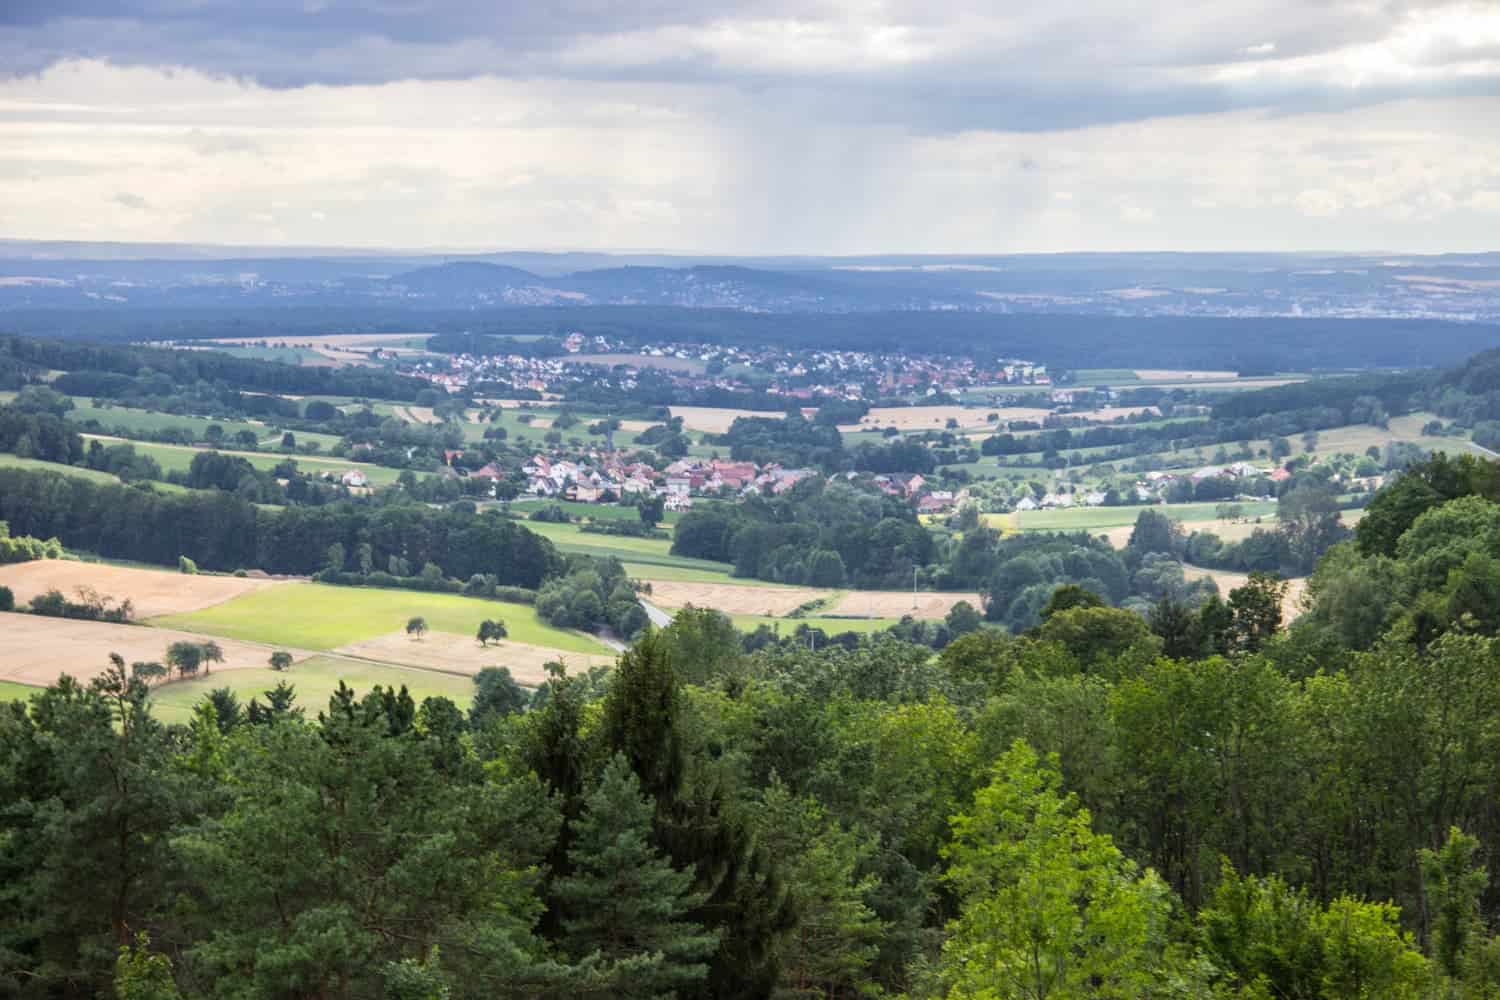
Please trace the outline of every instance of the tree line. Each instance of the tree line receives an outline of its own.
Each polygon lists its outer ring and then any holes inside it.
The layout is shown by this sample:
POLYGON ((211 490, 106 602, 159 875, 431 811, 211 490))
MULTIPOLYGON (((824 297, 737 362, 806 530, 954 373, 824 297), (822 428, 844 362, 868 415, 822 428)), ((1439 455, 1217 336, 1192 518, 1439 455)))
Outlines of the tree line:
POLYGON ((476 575, 493 575, 499 584, 534 589, 561 570, 563 563, 551 542, 495 512, 479 513, 457 509, 435 510, 412 501, 375 508, 345 502, 313 507, 264 508, 219 489, 166 494, 147 488, 97 483, 51 472, 0 468, 0 520, 7 520, 16 534, 59 538, 65 546, 112 558, 175 566, 182 555, 206 569, 227 571, 255 567, 271 573, 310 574, 326 567, 329 548, 337 543, 350 553, 367 544, 377 567, 386 567, 393 558, 417 568, 432 563, 447 577, 466 581, 476 575))

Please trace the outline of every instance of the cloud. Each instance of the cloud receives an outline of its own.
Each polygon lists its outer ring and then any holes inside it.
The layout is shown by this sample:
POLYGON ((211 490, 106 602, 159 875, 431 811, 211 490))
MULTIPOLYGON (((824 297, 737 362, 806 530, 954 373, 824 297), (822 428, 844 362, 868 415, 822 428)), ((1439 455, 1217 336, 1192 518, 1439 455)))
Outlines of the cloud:
POLYGON ((148 211, 150 207, 149 202, 143 197, 137 194, 122 191, 113 194, 113 201, 117 204, 138 211, 148 211))
POLYGON ((1252 0, 1198 6, 1155 0, 1129 5, 1097 0, 1058 4, 1033 0, 997 6, 984 0, 889 0, 876 4, 848 1, 647 0, 636 4, 599 4, 595 0, 486 4, 457 0, 387 3, 201 0, 14 0, 0 7, 0 66, 33 75, 68 59, 96 59, 126 66, 180 67, 277 88, 379 84, 403 80, 503 79, 693 85, 800 102, 837 121, 873 120, 950 132, 973 128, 1042 131, 1167 116, 1262 108, 1288 113, 1319 108, 1356 107, 1418 97, 1500 93, 1500 7, 1457 0, 1328 0, 1252 0))

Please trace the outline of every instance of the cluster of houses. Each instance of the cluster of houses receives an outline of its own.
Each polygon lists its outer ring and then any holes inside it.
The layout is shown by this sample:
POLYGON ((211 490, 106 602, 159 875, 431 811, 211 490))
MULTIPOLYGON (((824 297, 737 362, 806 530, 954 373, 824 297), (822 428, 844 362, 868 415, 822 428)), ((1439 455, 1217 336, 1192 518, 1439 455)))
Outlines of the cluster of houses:
POLYGON ((671 359, 703 365, 700 371, 674 370, 669 376, 675 385, 689 390, 750 388, 750 382, 739 373, 749 369, 771 377, 769 383, 756 382, 770 394, 808 400, 823 398, 862 399, 870 382, 878 385, 881 395, 956 393, 979 385, 1048 385, 1051 381, 1045 366, 1022 360, 1009 360, 981 367, 969 358, 827 350, 790 352, 772 348, 747 348, 686 343, 630 344, 610 338, 573 332, 563 339, 566 354, 559 357, 485 356, 457 354, 443 361, 427 357, 412 365, 409 372, 453 392, 478 382, 540 392, 557 391, 566 383, 600 378, 594 355, 616 355, 609 377, 628 389, 642 367, 673 368, 652 359, 671 359), (629 355, 638 356, 639 364, 628 363, 629 355))
POLYGON ((814 473, 808 469, 787 469, 775 463, 759 467, 753 462, 684 458, 671 463, 664 471, 664 490, 668 509, 688 509, 694 495, 722 496, 726 494, 781 494, 792 488, 796 483, 814 473))
POLYGON ((914 506, 918 514, 939 514, 952 510, 968 498, 968 491, 934 490, 928 488, 927 480, 920 473, 907 474, 888 474, 876 475, 873 479, 874 487, 886 495, 907 501, 914 506))
MULTIPOLYGON (((814 472, 807 469, 788 469, 776 464, 759 466, 751 462, 693 459, 681 459, 661 470, 614 452, 600 452, 573 460, 534 454, 519 470, 526 482, 521 492, 527 497, 562 499, 585 503, 607 503, 645 496, 663 496, 667 510, 690 510, 695 496, 725 496, 755 493, 781 494, 814 472)), ((493 461, 476 470, 466 470, 454 461, 462 456, 462 451, 448 451, 444 473, 449 476, 494 481, 510 479, 512 474, 493 461)))

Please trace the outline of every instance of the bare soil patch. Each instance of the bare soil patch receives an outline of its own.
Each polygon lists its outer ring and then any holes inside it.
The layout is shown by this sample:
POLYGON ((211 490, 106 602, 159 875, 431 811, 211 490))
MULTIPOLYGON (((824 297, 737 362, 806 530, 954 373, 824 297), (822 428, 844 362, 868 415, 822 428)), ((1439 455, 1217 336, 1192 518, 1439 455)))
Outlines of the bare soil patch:
POLYGON ((548 680, 544 667, 548 662, 561 661, 573 670, 614 663, 613 656, 570 652, 505 640, 482 647, 472 637, 440 632, 430 632, 418 641, 399 631, 338 647, 333 653, 471 675, 488 666, 506 666, 519 684, 536 686, 548 680))
POLYGON ((648 596, 652 603, 665 608, 677 609, 689 604, 701 608, 711 608, 729 614, 783 616, 806 602, 830 596, 831 591, 815 588, 758 586, 741 584, 674 581, 651 581, 652 591, 648 596))
POLYGON ((850 432, 888 427, 895 427, 902 431, 919 430, 944 430, 949 419, 956 420, 960 428, 989 427, 1011 420, 1041 420, 1050 414, 1051 410, 1029 407, 967 407, 956 405, 872 408, 858 425, 841 425, 840 431, 850 432), (997 415, 997 422, 991 422, 987 418, 992 413, 997 415))
MULTIPOLYGON (((140 661, 162 661, 168 646, 177 641, 207 642, 206 636, 170 629, 73 620, 18 613, 0 613, 0 680, 45 686, 55 683, 65 673, 85 682, 106 670, 109 653, 118 653, 129 663, 140 661)), ((230 639, 215 638, 225 657, 224 663, 211 665, 211 675, 219 671, 266 667, 271 652, 279 647, 230 639)), ((305 651, 286 648, 297 661, 311 655, 305 651)))
POLYGON ((877 618, 898 618, 908 615, 920 619, 943 619, 955 604, 965 600, 977 610, 982 608, 980 595, 976 593, 942 592, 944 593, 918 592, 914 604, 913 593, 900 591, 850 591, 830 608, 821 613, 832 615, 853 615, 877 618))
POLYGON ((79 586, 87 586, 117 601, 130 599, 137 619, 199 610, 251 592, 283 584, 283 580, 183 574, 164 570, 143 569, 63 560, 38 560, 0 566, 0 585, 12 588, 18 606, 28 604, 33 597, 55 588, 71 598, 79 586))

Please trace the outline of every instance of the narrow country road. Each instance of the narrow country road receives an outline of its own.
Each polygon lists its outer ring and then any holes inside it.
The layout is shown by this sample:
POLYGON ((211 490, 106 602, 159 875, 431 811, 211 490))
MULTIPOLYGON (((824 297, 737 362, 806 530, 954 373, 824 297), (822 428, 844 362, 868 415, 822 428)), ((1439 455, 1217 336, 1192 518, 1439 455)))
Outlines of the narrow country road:
POLYGON ((1478 452, 1484 456, 1493 459, 1500 459, 1500 453, 1481 446, 1472 441, 1465 442, 1468 447, 1478 452))
POLYGON ((643 598, 638 598, 640 604, 647 614, 653 626, 658 627, 665 627, 670 625, 673 620, 671 615, 643 598))

